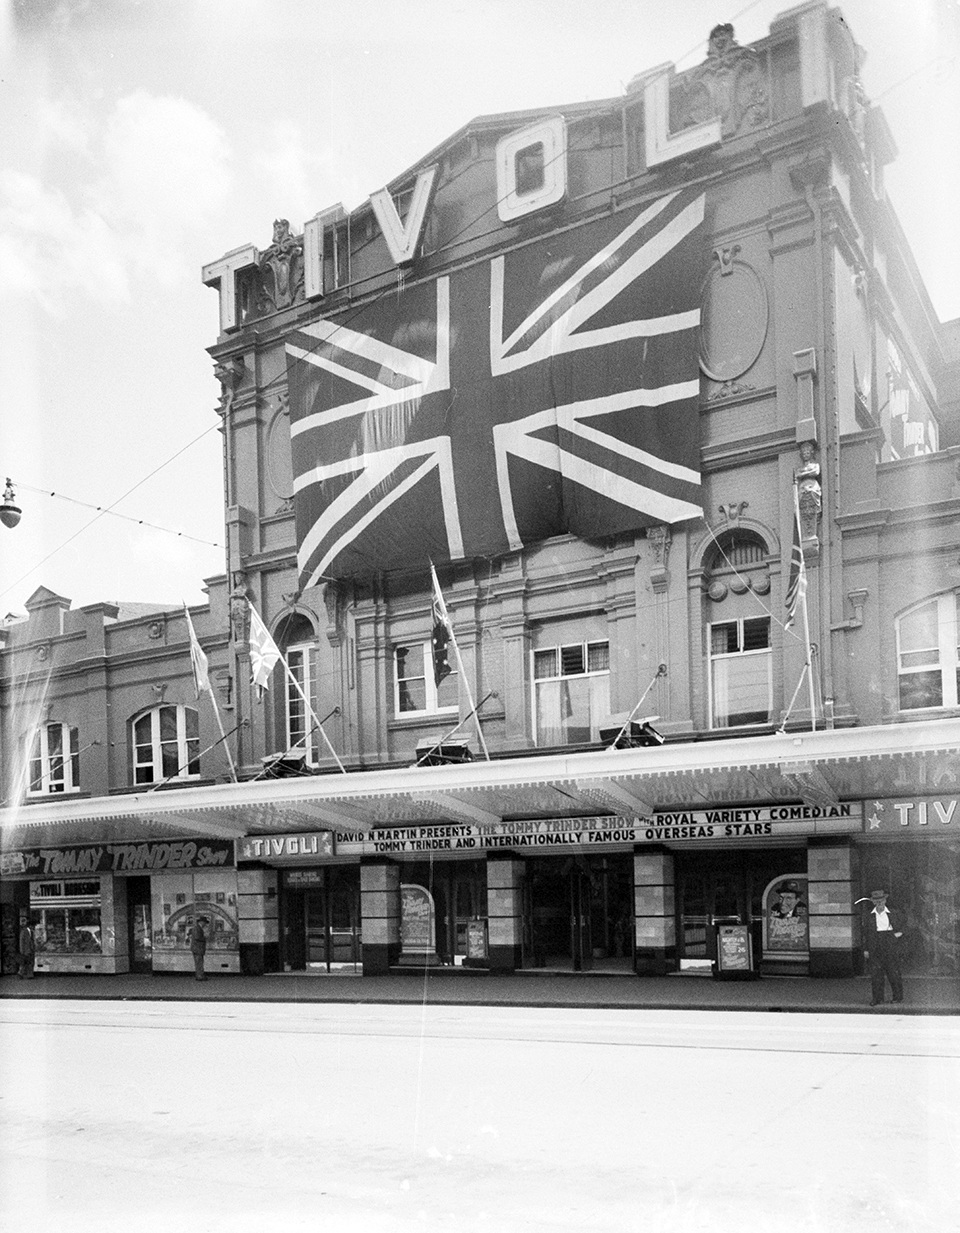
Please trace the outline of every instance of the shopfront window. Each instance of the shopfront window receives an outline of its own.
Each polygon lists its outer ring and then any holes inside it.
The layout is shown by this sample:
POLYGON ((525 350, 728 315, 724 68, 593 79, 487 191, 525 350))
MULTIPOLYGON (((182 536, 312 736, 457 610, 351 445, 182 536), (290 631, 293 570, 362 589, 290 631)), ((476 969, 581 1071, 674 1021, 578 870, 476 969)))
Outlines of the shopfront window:
POLYGON ((77 792, 80 786, 79 732, 63 723, 55 722, 44 725, 36 733, 29 752, 29 778, 28 795, 33 796, 77 792))
POLYGON ((772 707, 772 667, 769 617, 750 617, 711 624, 709 628, 711 703, 711 727, 720 728, 769 723, 772 707))
POLYGON ((944 594, 930 599, 901 615, 896 624, 900 710, 907 710, 960 706, 960 591, 944 594))
POLYGON ((31 919, 35 929, 36 947, 38 954, 103 954, 100 883, 98 879, 80 881, 30 882, 31 919))
POLYGON ((132 728, 134 779, 135 784, 154 783, 169 779, 186 779, 200 777, 200 751, 198 714, 196 710, 183 706, 166 705, 150 710, 133 721, 132 728))

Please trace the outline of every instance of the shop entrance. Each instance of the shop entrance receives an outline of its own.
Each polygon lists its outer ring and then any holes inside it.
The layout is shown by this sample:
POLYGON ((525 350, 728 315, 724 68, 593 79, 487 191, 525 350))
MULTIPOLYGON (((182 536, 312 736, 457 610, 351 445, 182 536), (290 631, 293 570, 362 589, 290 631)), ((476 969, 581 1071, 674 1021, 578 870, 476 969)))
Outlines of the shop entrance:
POLYGON ((536 858, 528 863, 526 883, 524 966, 579 971, 599 970, 630 971, 633 965, 633 859, 631 853, 600 856, 580 856, 567 859, 536 858))
POLYGON ((767 884, 780 873, 807 867, 805 850, 777 849, 768 851, 716 852, 675 853, 678 953, 681 971, 709 971, 716 960, 716 925, 745 924, 750 926, 756 963, 762 951, 763 908, 762 897, 767 884))
POLYGON ((281 960, 286 971, 360 972, 361 960, 360 919, 360 886, 358 866, 333 866, 322 869, 284 871, 283 877, 282 936, 281 960))
POLYGON ((151 882, 149 877, 129 877, 124 880, 127 898, 128 948, 130 969, 131 973, 148 973, 152 971, 152 929, 151 906, 151 882))

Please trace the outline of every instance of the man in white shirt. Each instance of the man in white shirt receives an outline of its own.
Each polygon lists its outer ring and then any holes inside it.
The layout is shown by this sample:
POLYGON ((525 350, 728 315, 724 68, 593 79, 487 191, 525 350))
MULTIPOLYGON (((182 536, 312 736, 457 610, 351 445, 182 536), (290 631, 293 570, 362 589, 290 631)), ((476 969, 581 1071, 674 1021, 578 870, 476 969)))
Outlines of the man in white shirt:
POLYGON ((867 915, 865 926, 865 956, 868 960, 872 993, 871 1005, 875 1006, 884 1002, 885 978, 890 981, 892 1003, 901 1003, 903 999, 903 987, 899 961, 898 946, 903 934, 898 913, 887 907, 887 894, 884 889, 871 891, 872 910, 867 915))

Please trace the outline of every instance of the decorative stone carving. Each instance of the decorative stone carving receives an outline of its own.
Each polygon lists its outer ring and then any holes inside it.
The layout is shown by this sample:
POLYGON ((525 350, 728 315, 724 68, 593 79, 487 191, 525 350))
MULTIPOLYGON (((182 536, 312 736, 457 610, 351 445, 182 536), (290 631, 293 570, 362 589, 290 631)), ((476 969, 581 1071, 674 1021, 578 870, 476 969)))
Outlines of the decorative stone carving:
POLYGON ((760 276, 750 263, 740 258, 741 245, 735 244, 712 250, 714 263, 704 282, 701 299, 701 317, 699 358, 702 371, 713 381, 725 383, 724 396, 755 388, 746 384, 730 389, 730 384, 749 370, 760 356, 768 333, 769 307, 766 289, 760 276))
POLYGON ((156 682, 151 685, 151 689, 157 704, 163 704, 165 693, 168 687, 168 682, 156 682))
POLYGON ((288 512, 292 507, 294 489, 291 453, 289 396, 286 390, 277 393, 267 430, 266 441, 266 474, 271 489, 281 503, 276 513, 288 512))
POLYGON ((797 486, 797 493, 803 539, 815 538, 817 534, 817 524, 822 508, 822 490, 820 480, 821 470, 817 455, 817 444, 812 441, 802 441, 799 447, 802 464, 795 470, 794 479, 797 486))
POLYGON ((230 616, 232 637, 236 643, 244 643, 248 641, 249 610, 246 577, 244 571, 234 571, 232 578, 233 584, 230 597, 230 616))
POLYGON ((728 525, 732 527, 738 525, 744 513, 749 506, 749 501, 742 500, 731 502, 718 506, 718 510, 728 525))
POLYGON ((50 657, 52 646, 48 643, 40 644, 36 649, 36 657, 38 661, 45 662, 50 657))
POLYGON ((258 267, 260 276, 263 311, 277 311, 303 300, 303 238, 291 235, 289 222, 285 219, 277 219, 273 225, 273 243, 259 256, 258 267))
POLYGON ((236 391, 245 372, 245 366, 243 358, 239 356, 235 356, 228 359, 218 360, 214 367, 214 375, 221 385, 221 400, 216 412, 223 418, 230 412, 236 391))
POLYGON ((654 552, 655 568, 664 570, 667 566, 671 542, 671 536, 670 527, 663 525, 657 525, 647 529, 646 536, 654 552))
POLYGON ((677 116, 672 127, 674 131, 720 117, 723 137, 729 137, 743 130, 754 128, 768 121, 770 115, 767 73, 764 59, 750 48, 741 47, 735 40, 733 25, 726 23, 715 26, 710 34, 707 60, 678 81, 671 98, 671 113, 677 116))
POLYGON ((147 637, 151 640, 159 640, 164 637, 166 626, 166 617, 161 615, 150 620, 147 627, 147 637))
POLYGON ((214 674, 214 683, 220 699, 220 707, 224 710, 233 710, 232 690, 233 680, 231 673, 227 670, 221 670, 214 674))

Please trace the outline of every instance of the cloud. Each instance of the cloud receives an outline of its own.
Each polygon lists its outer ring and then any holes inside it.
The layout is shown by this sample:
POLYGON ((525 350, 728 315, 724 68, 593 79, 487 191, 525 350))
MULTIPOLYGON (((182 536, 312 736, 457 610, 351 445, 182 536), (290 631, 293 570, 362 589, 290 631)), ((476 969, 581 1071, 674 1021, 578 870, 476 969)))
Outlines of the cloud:
POLYGON ((140 90, 120 100, 109 120, 103 140, 105 175, 91 190, 91 200, 119 234, 131 265, 169 285, 188 273, 180 253, 185 234, 206 224, 226 202, 231 185, 229 148, 222 130, 202 109, 184 99, 152 96, 140 90))
POLYGON ((42 175, 14 168, 0 172, 0 287, 33 297, 50 312, 61 313, 66 293, 78 291, 97 303, 128 302, 134 278, 145 278, 169 287, 195 274, 185 248, 192 233, 206 226, 226 202, 231 188, 230 151, 222 130, 203 110, 185 99, 151 95, 139 90, 120 99, 100 121, 58 99, 41 103, 31 120, 39 140, 50 147, 42 175))

